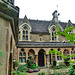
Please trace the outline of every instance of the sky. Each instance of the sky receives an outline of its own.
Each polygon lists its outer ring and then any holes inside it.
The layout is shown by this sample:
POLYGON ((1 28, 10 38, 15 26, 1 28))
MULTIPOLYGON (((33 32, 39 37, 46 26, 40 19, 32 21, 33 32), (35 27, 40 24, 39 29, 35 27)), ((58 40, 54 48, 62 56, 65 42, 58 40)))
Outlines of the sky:
POLYGON ((52 20, 52 16, 53 18, 52 14, 55 10, 59 11, 57 12, 60 13, 60 17, 59 15, 58 20, 60 20, 62 22, 68 22, 68 20, 71 20, 72 23, 75 23, 75 0, 15 0, 15 6, 18 6, 20 9, 19 17, 22 18, 24 18, 25 14, 26 15, 28 19, 33 19, 38 20, 36 19, 40 20, 44 20, 48 21, 52 20))

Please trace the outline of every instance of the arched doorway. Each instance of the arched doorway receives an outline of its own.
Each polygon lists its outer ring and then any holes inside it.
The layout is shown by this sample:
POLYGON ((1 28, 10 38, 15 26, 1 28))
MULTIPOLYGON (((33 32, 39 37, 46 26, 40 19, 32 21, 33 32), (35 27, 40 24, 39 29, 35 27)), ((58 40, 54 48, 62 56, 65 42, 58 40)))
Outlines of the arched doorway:
POLYGON ((44 57, 44 52, 46 52, 42 49, 41 49, 38 54, 38 65, 41 66, 45 66, 44 57))

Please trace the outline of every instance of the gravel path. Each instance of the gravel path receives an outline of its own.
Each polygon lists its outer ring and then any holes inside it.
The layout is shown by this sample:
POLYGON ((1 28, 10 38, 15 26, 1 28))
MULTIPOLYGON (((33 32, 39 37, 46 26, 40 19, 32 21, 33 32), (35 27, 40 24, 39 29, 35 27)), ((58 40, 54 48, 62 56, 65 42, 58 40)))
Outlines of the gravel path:
MULTIPOLYGON (((40 69, 40 71, 39 72, 27 73, 27 75, 38 75, 38 73, 43 72, 48 72, 50 70, 47 68, 43 68, 45 69, 40 69)), ((69 68, 64 68, 66 69, 58 69, 55 71, 62 72, 60 71, 67 72, 68 72, 69 68)), ((50 69, 51 74, 53 74, 54 70, 52 69, 50 69)))

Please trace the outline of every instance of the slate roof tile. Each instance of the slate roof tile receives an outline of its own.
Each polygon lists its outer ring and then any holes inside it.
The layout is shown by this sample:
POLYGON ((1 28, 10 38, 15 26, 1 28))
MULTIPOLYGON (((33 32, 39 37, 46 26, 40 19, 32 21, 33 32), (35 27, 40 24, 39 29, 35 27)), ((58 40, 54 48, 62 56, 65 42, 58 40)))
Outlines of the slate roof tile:
MULTIPOLYGON (((38 33, 36 32, 41 33, 49 33, 48 30, 48 26, 50 25, 51 21, 47 21, 39 20, 33 20, 29 19, 29 22, 32 28, 32 29, 31 33, 32 32, 38 33)), ((63 29, 65 29, 68 23, 64 22, 59 22, 59 23, 63 29)), ((23 21, 23 19, 19 19, 19 24, 20 26, 23 21)), ((71 24, 74 26, 75 28, 75 24, 71 24)))

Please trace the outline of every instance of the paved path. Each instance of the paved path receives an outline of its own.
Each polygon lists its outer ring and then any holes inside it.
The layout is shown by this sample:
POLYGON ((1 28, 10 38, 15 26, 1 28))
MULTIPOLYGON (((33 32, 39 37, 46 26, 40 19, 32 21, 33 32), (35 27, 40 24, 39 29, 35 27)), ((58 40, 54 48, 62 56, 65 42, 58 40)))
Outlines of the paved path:
MULTIPOLYGON (((43 68, 45 69, 40 69, 40 71, 39 72, 27 73, 27 75, 38 75, 38 73, 43 72, 48 72, 50 70, 47 68, 43 68)), ((62 72, 60 71, 67 72, 68 72, 69 68, 65 68, 67 69, 57 69, 56 71, 62 72)), ((53 74, 54 70, 52 69, 50 69, 51 74, 53 74)))

